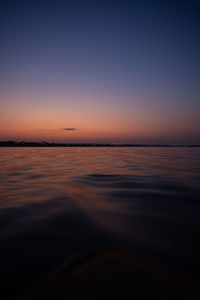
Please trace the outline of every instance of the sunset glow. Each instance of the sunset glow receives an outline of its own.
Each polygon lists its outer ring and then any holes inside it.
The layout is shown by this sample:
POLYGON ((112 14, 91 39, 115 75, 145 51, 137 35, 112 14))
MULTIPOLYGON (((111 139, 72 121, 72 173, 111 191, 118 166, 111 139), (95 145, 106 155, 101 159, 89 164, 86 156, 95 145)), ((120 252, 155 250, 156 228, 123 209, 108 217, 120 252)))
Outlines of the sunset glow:
POLYGON ((80 6, 76 8, 74 5, 50 3, 47 7, 42 4, 38 13, 37 6, 34 2, 30 6, 5 4, 2 12, 3 28, 1 63, 0 104, 0 140, 11 140, 72 142, 153 143, 199 143, 199 88, 197 80, 199 69, 198 53, 200 49, 198 31, 199 25, 198 14, 194 12, 195 8, 187 4, 176 4, 179 13, 175 15, 170 11, 170 3, 164 12, 158 4, 146 10, 146 6, 131 4, 127 7, 120 5, 115 7, 111 5, 105 10, 103 4, 80 6), (65 127, 77 129, 65 132, 65 127), (121 12, 122 19, 117 18, 121 12), (185 17, 187 11, 187 23, 185 17), (54 23, 50 20, 54 17, 54 23))

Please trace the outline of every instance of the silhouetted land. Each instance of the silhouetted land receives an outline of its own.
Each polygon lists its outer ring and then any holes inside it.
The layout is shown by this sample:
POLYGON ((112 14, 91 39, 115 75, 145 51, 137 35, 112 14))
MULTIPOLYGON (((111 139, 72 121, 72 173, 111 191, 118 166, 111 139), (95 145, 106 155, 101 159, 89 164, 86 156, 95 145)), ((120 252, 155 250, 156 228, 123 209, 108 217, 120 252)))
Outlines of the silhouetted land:
POLYGON ((162 144, 122 144, 102 143, 63 143, 43 142, 29 142, 19 141, 21 142, 13 141, 0 141, 0 147, 200 147, 200 145, 190 144, 192 145, 184 145, 176 144, 178 145, 162 144))

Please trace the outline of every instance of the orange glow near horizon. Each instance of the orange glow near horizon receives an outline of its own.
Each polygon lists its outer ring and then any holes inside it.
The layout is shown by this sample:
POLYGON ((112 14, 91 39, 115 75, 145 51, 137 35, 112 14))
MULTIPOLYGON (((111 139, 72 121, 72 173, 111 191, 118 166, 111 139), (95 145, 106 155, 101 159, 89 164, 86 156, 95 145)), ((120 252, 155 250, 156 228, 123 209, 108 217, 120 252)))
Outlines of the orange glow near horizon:
POLYGON ((194 129, 197 125, 195 119, 189 119, 190 128, 184 120, 185 116, 180 114, 173 114, 165 108, 165 111, 158 107, 152 105, 152 101, 142 101, 136 100, 124 105, 124 101, 119 101, 119 95, 106 95, 96 96, 95 93, 81 93, 81 91, 71 92, 43 93, 40 91, 31 94, 19 91, 20 93, 11 92, 6 95, 2 95, 2 112, 0 116, 0 126, 1 124, 0 137, 1 140, 49 141, 62 142, 78 142, 139 143, 169 142, 167 141, 177 142, 186 135, 193 137, 196 133, 194 129), (70 131, 62 130, 67 127, 77 129, 70 131))

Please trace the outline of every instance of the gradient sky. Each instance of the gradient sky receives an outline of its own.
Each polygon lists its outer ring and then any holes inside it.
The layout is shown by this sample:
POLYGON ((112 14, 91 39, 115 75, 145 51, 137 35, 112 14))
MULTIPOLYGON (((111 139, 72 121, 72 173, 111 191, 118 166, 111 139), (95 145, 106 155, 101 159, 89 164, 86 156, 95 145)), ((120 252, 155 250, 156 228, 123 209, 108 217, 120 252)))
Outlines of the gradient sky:
POLYGON ((108 1, 66 1, 27 1, 10 1, 1 1, 0 10, 0 140, 22 140, 70 142, 185 143, 200 143, 200 26, 200 0, 178 1, 108 1))

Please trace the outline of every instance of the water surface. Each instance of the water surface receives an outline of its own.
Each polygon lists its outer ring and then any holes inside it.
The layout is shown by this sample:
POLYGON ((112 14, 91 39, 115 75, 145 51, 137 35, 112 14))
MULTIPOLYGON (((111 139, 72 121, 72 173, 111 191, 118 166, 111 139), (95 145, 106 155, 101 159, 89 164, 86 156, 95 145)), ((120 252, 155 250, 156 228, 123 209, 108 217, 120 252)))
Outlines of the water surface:
POLYGON ((3 279, 1 283, 4 288, 9 287, 13 292, 26 286, 42 277, 72 256, 92 248, 109 245, 118 245, 134 249, 150 257, 158 259, 187 272, 199 273, 200 267, 200 248, 198 244, 200 233, 200 148, 78 148, 74 148, 0 148, 0 240, 1 244, 0 255, 0 262, 3 279))

